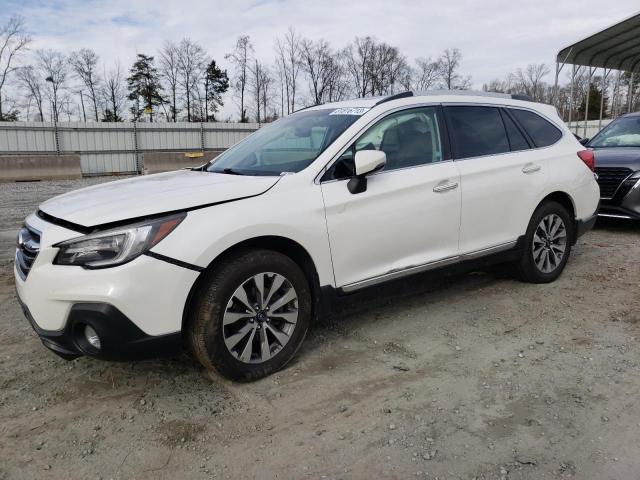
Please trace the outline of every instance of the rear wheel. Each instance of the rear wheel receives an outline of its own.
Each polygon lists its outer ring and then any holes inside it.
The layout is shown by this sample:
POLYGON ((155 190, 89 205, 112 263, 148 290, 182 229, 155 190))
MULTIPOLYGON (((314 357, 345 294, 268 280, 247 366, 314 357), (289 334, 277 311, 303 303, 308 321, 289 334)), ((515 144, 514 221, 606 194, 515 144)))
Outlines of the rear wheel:
POLYGON ((521 278, 526 281, 534 283, 545 283, 552 282, 560 276, 570 256, 573 233, 573 223, 570 215, 562 205, 556 202, 550 201, 541 205, 534 213, 530 221, 525 238, 523 255, 518 264, 518 268, 521 278))
POLYGON ((222 375, 233 380, 246 381, 259 379, 284 367, 300 348, 310 323, 311 313, 311 293, 306 277, 298 265, 289 258, 277 252, 266 250, 254 250, 243 252, 225 261, 210 273, 196 303, 189 325, 188 337, 192 351, 205 367, 219 371, 222 375))

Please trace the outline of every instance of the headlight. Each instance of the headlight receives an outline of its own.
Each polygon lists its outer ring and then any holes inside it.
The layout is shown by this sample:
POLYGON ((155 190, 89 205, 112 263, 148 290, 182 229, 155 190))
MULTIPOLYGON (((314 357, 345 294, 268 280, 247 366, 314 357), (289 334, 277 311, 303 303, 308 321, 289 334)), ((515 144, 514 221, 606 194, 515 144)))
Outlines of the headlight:
POLYGON ((81 266, 88 268, 100 268, 116 266, 130 261, 147 251, 157 244, 179 225, 187 213, 183 213, 161 218, 142 222, 76 238, 53 245, 60 249, 53 264, 81 266))

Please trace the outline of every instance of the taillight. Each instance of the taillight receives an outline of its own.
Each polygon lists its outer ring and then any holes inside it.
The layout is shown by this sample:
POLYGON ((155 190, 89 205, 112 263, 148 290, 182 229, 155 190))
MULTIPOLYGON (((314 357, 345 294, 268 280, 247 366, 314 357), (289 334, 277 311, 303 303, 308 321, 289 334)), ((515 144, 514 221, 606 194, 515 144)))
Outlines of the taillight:
POLYGON ((578 156, 591 171, 595 171, 595 159, 594 152, 591 150, 584 150, 576 152, 578 156))

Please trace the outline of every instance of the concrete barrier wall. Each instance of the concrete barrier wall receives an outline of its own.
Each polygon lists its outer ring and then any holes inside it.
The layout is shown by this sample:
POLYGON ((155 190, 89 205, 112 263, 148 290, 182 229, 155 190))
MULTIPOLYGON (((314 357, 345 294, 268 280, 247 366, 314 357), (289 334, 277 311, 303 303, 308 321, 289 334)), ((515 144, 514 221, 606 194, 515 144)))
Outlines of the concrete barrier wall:
POLYGON ((143 163, 147 173, 155 173, 176 170, 184 168, 195 167, 202 165, 219 155, 224 150, 220 149, 221 150, 203 152, 202 156, 194 156, 188 152, 150 152, 144 153, 143 163))
POLYGON ((43 180, 62 179, 73 179, 82 177, 80 155, 0 155, 0 182, 43 180))

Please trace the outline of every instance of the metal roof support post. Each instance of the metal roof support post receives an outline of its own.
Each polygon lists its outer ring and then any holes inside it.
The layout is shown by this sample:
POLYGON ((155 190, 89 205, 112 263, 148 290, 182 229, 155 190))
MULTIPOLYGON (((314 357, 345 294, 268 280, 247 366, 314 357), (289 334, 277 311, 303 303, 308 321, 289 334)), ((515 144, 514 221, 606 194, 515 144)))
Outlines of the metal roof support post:
POLYGON ((574 88, 574 84, 576 72, 576 64, 572 65, 572 71, 570 85, 569 111, 568 117, 568 121, 569 125, 571 124, 573 111, 573 106, 574 88))
POLYGON ((54 122, 54 136, 56 152, 56 155, 60 156, 61 154, 60 143, 58 125, 57 118, 57 114, 54 114, 53 118, 54 122))
POLYGON ((604 106, 604 102, 606 87, 606 80, 612 69, 607 70, 606 68, 603 68, 603 72, 601 90, 601 99, 600 103, 599 116, 598 131, 600 131, 602 127, 603 112, 604 106))
POLYGON ((630 75, 629 85, 628 94, 628 104, 627 113, 631 113, 632 103, 633 86, 634 76, 634 72, 632 71, 630 75))
POLYGON ((588 118, 589 107, 590 99, 590 95, 591 79, 596 68, 589 67, 588 71, 587 82, 586 94, 585 103, 585 111, 583 131, 583 138, 586 137, 588 118))
POLYGON ((552 103, 556 108, 557 110, 558 106, 558 85, 560 70, 560 65, 558 61, 556 61, 556 65, 555 80, 553 92, 553 99, 552 103))
POLYGON ((559 89, 559 76, 566 63, 568 56, 572 53, 573 48, 571 48, 567 54, 561 62, 558 61, 556 57, 556 70, 552 104, 558 109, 557 101, 558 103, 559 89))
POLYGON ((144 174, 144 167, 142 162, 140 158, 138 144, 138 138, 137 121, 134 117, 133 126, 133 133, 134 149, 134 153, 136 169, 138 174, 144 174))
POLYGON ((200 138, 201 150, 204 154, 205 148, 205 137, 204 124, 201 120, 200 125, 200 138))

